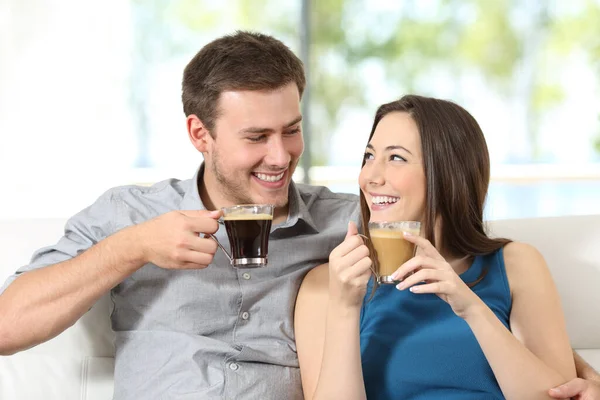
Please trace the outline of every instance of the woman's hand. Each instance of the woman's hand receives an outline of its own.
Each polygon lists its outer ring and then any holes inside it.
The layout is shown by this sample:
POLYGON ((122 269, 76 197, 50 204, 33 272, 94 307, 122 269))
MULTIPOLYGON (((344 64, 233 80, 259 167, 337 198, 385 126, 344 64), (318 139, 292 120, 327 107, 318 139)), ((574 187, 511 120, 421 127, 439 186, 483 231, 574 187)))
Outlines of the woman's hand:
POLYGON ((371 273, 372 260, 369 257, 369 251, 363 240, 359 234, 356 226, 353 222, 349 222, 347 234, 343 242, 332 251, 329 258, 329 287, 330 301, 334 301, 344 306, 353 308, 361 305, 371 273))
POLYGON ((465 284, 452 267, 440 254, 430 241, 422 237, 405 233, 405 239, 418 247, 417 255, 402 265, 392 276, 396 280, 402 280, 396 287, 400 290, 408 289, 415 294, 434 293, 450 305, 455 314, 464 319, 470 314, 475 312, 486 304, 465 284), (411 272, 415 273, 407 276, 411 272))

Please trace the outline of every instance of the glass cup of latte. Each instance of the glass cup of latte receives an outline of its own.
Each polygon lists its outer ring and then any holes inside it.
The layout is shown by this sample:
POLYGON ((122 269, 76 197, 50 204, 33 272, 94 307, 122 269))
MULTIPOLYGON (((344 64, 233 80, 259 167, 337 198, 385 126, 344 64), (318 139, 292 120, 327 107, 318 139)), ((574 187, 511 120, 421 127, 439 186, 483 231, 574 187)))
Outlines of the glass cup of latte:
POLYGON ((395 222, 370 222, 368 224, 371 241, 375 250, 378 269, 377 279, 379 284, 398 284, 391 276, 400 266, 414 256, 415 252, 415 245, 404 238, 404 231, 416 236, 420 235, 420 222, 414 221, 399 221, 395 222))
POLYGON ((269 238, 273 217, 274 206, 270 205, 250 204, 251 205, 237 205, 223 208, 223 219, 230 245, 231 253, 228 252, 215 237, 211 235, 229 259, 232 266, 248 268, 262 267, 267 265, 268 245, 269 238))

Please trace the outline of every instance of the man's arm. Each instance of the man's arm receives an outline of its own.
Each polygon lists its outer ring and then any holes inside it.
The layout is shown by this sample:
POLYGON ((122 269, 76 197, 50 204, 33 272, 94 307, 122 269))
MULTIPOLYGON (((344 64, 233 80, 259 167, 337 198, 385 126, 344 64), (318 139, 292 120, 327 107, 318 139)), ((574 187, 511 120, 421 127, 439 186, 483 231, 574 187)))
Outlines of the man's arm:
POLYGON ((174 211, 140 224, 123 229, 96 244, 75 258, 46 267, 23 273, 0 295, 0 355, 8 355, 32 347, 54 337, 75 323, 103 295, 145 264, 151 262, 164 268, 181 269, 206 267, 211 262, 218 245, 211 239, 198 237, 198 233, 215 233, 219 227, 215 219, 220 216, 220 212, 196 211, 179 212, 174 211))
POLYGON ((577 375, 579 377, 586 380, 590 380, 600 384, 600 375, 597 371, 593 369, 591 365, 586 362, 574 349, 573 352, 575 363, 577 375))
POLYGON ((54 265, 23 273, 0 296, 0 355, 8 355, 32 347, 54 337, 75 323, 98 299, 130 274, 143 265, 139 247, 134 239, 133 229, 129 230, 125 229, 98 243, 77 257, 54 265))

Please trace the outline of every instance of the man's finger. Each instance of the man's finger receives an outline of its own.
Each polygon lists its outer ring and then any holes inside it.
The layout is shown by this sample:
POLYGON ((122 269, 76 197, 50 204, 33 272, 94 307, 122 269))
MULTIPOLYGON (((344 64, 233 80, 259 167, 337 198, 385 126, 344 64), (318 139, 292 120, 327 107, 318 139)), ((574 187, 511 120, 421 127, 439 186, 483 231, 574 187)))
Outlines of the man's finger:
POLYGON ((179 212, 186 217, 185 221, 189 224, 187 229, 196 233, 213 234, 220 228, 217 220, 222 215, 222 211, 194 210, 186 210, 179 212))
POLYGON ((586 381, 580 378, 577 378, 555 388, 549 389, 549 395, 554 398, 561 399, 566 399, 576 396, 586 389, 587 385, 586 381))
POLYGON ((206 210, 181 210, 180 213, 186 216, 194 218, 202 217, 206 217, 210 218, 217 219, 221 217, 223 213, 222 210, 212 210, 214 211, 206 210))

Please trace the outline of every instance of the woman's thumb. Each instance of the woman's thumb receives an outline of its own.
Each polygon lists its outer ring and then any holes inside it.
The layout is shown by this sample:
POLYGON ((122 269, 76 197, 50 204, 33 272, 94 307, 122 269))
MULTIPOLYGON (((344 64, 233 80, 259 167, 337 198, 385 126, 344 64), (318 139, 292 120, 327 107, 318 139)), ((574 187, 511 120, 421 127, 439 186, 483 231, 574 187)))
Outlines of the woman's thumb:
POLYGON ((348 224, 346 239, 350 237, 358 234, 358 230, 356 224, 352 221, 351 220, 348 224))

